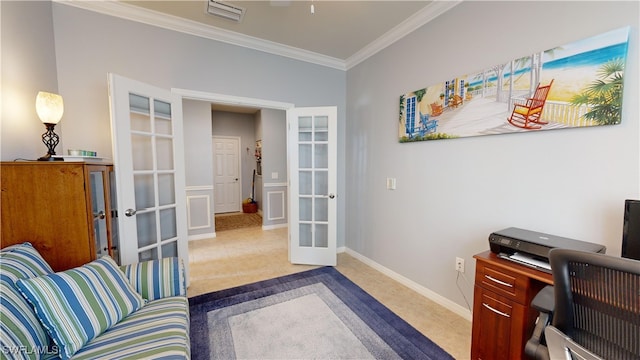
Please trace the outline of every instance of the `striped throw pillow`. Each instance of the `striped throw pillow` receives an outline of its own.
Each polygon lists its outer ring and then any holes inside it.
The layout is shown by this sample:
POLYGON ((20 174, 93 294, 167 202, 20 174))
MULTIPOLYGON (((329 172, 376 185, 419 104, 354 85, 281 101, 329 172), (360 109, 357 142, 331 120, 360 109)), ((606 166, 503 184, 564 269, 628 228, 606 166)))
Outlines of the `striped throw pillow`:
POLYGON ((120 269, 124 272, 125 276, 136 290, 146 300, 151 301, 167 297, 176 296, 182 296, 186 295, 185 286, 184 272, 180 258, 174 257, 170 257, 121 266, 120 269))
POLYGON ((52 269, 30 243, 24 243, 5 247, 0 253, 0 358, 15 359, 41 359, 53 356, 56 352, 47 333, 37 318, 32 308, 17 290, 15 282, 20 279, 25 279, 53 273, 52 269))
POLYGON ((33 306, 38 317, 59 349, 59 354, 62 359, 68 359, 85 344, 98 336, 115 324, 144 305, 145 301, 132 287, 110 257, 105 256, 88 264, 66 271, 30 279, 18 280, 17 287, 33 306))

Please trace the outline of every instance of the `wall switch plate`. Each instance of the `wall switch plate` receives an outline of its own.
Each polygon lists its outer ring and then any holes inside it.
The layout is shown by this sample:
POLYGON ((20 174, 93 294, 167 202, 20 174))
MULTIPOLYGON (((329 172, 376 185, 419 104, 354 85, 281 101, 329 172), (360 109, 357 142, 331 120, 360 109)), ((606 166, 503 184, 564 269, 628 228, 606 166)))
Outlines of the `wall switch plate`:
POLYGON ((388 191, 389 190, 395 190, 396 188, 396 178, 387 178, 387 182, 386 182, 388 191))
POLYGON ((271 175, 271 179, 278 179, 279 175, 278 172, 272 172, 271 175))

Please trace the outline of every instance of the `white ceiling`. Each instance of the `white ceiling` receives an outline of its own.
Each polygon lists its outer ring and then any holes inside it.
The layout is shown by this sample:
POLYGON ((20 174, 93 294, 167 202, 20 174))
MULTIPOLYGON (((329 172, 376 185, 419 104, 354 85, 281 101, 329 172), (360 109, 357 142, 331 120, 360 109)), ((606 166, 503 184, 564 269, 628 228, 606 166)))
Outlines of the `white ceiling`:
POLYGON ((204 37, 344 70, 355 65, 458 4, 462 0, 436 1, 415 0, 411 1, 316 0, 310 1, 259 1, 225 0, 221 1, 247 9, 240 23, 206 13, 207 0, 146 0, 130 1, 52 0, 58 3, 65 4, 204 37), (310 9, 312 4, 316 11, 312 14, 310 9))

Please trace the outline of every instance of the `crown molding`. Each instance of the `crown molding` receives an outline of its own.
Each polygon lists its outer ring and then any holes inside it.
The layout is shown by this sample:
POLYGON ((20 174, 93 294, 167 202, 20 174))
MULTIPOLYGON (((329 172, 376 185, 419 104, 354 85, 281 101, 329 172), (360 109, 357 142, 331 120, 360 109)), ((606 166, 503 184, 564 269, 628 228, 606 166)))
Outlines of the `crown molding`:
POLYGON ((460 3, 463 0, 447 1, 434 1, 382 36, 346 60, 336 58, 270 41, 207 25, 186 19, 116 1, 64 0, 51 0, 55 3, 72 6, 86 10, 184 33, 247 48, 345 71, 363 61, 460 3))
POLYGON ((348 58, 345 62, 345 66, 347 70, 362 62, 395 42, 441 15, 462 2, 462 0, 440 1, 437 0, 432 2, 386 33, 366 46, 355 54, 348 58))

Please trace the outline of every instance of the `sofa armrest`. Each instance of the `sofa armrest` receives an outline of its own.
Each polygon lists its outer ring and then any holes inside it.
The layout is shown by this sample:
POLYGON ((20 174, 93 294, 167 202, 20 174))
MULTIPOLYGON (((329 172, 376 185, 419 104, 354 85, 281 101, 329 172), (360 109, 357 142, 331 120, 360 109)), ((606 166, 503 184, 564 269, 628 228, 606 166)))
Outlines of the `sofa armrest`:
POLYGON ((172 257, 121 266, 123 273, 140 295, 149 301, 172 296, 186 296, 184 273, 184 267, 182 261, 176 257, 172 257))

